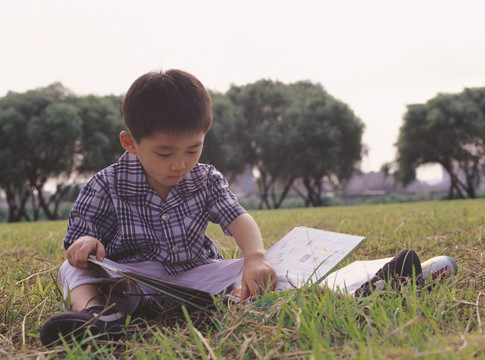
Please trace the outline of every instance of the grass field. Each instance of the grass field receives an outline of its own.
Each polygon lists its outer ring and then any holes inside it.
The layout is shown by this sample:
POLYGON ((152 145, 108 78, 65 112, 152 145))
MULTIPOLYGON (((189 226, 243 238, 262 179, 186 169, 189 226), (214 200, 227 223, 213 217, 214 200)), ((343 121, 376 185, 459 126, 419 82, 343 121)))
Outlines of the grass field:
MULTIPOLYGON (((415 248, 422 260, 439 255, 450 255, 460 266, 457 276, 437 284, 429 289, 403 288, 400 293, 374 294, 360 302, 339 296, 329 291, 322 294, 311 289, 299 290, 275 315, 265 319, 264 309, 246 305, 218 306, 213 315, 208 316, 195 312, 170 316, 163 313, 151 320, 132 319, 133 323, 141 324, 138 331, 128 334, 123 340, 112 342, 89 339, 84 343, 50 349, 43 348, 38 337, 39 329, 49 316, 63 310, 56 275, 64 255, 62 243, 66 222, 0 224, 0 358, 30 358, 34 359, 63 358, 111 358, 140 359, 150 358, 237 359, 340 359, 344 358, 367 359, 409 358, 430 359, 456 359, 485 358, 485 243, 485 200, 373 205, 252 212, 262 231, 267 248, 295 226, 305 226, 365 236, 369 240, 346 261, 393 256, 403 247, 415 248)), ((225 238, 217 227, 211 226, 208 233, 218 244, 222 253, 228 258, 240 256, 231 238, 225 238)))

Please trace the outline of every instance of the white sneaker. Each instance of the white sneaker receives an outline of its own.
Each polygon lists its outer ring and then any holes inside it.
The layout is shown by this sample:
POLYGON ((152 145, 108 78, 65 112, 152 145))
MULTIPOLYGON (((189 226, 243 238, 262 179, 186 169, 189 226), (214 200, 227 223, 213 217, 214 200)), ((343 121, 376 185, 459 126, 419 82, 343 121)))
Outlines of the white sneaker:
POLYGON ((456 275, 458 268, 457 264, 451 257, 445 256, 438 256, 430 259, 426 261, 421 264, 422 270, 422 275, 425 280, 429 277, 433 280, 440 278, 440 279, 444 279, 456 275))

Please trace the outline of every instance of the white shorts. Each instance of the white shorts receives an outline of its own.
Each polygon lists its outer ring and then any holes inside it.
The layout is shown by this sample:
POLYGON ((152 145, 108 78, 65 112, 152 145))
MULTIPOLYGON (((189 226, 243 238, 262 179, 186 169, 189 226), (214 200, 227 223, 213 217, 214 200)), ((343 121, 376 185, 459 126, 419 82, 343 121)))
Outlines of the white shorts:
MULTIPOLYGON (((117 274, 92 264, 88 268, 83 269, 72 267, 66 260, 59 269, 59 278, 63 291, 64 299, 68 302, 70 291, 83 284, 100 284, 100 286, 112 301, 116 303, 116 308, 123 312, 130 314, 134 312, 139 306, 151 306, 155 304, 162 305, 170 300, 167 296, 158 294, 148 287, 133 282, 117 274)), ((169 278, 168 274, 160 262, 150 261, 124 264, 120 263, 116 263, 108 259, 104 259, 105 263, 114 265, 121 270, 135 272, 146 276, 163 280, 169 278)))

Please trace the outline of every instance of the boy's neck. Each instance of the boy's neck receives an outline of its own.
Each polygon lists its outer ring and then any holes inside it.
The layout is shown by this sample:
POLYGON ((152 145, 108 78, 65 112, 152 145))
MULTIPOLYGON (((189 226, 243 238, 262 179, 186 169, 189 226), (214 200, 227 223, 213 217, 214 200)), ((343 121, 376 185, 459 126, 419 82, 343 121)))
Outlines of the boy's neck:
POLYGON ((164 201, 166 201, 172 187, 163 185, 157 182, 153 179, 145 172, 146 180, 148 183, 154 190, 160 198, 164 201))
POLYGON ((164 201, 166 201, 169 194, 171 190, 171 187, 160 186, 155 186, 152 184, 150 184, 160 198, 164 201))

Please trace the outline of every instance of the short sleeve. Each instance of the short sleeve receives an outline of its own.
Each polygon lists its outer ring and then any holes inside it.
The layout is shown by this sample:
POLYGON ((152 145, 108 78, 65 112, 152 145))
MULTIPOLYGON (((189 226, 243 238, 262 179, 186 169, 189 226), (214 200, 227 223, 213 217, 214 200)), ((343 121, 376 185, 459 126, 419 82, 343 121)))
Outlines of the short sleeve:
POLYGON ((118 228, 116 216, 113 205, 106 190, 105 192, 99 179, 95 177, 83 187, 70 213, 67 232, 64 241, 65 250, 81 236, 91 236, 102 242, 106 248, 110 240, 118 228))
POLYGON ((210 207, 210 215, 209 220, 220 225, 224 233, 229 236, 232 236, 228 229, 229 225, 239 216, 247 212, 239 203, 236 196, 229 190, 228 182, 219 171, 212 167, 208 177, 208 200, 210 207))

